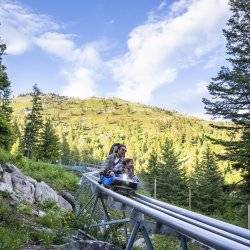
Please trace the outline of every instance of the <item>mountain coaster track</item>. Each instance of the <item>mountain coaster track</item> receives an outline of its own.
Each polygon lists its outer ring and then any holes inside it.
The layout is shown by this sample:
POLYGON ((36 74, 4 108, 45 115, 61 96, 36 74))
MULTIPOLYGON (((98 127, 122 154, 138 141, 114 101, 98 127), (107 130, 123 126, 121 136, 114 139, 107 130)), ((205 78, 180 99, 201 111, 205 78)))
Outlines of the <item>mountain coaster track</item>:
POLYGON ((234 225, 199 214, 143 195, 135 194, 128 197, 104 187, 98 183, 98 171, 91 168, 91 172, 83 174, 82 185, 90 184, 93 195, 91 199, 87 205, 79 211, 79 216, 84 210, 86 214, 86 210, 93 199, 94 201, 90 217, 92 217, 97 207, 98 200, 100 200, 105 216, 105 220, 94 225, 90 225, 90 227, 104 227, 108 225, 121 224, 125 224, 125 236, 127 240, 126 250, 131 250, 135 241, 138 231, 140 231, 144 237, 147 249, 153 249, 149 234, 153 233, 154 234, 158 233, 162 234, 171 232, 177 234, 181 242, 181 246, 183 250, 188 249, 187 240, 192 239, 200 243, 208 249, 243 250, 250 250, 250 230, 245 229, 234 225), (121 211, 123 211, 124 217, 118 220, 111 220, 107 207, 108 197, 112 198, 115 201, 121 203, 121 211), (125 213, 126 208, 130 208, 131 210, 129 218, 126 218, 125 213), (127 223, 131 223, 132 229, 128 237, 127 223), (144 219, 144 215, 153 219, 155 223, 149 222, 144 219))

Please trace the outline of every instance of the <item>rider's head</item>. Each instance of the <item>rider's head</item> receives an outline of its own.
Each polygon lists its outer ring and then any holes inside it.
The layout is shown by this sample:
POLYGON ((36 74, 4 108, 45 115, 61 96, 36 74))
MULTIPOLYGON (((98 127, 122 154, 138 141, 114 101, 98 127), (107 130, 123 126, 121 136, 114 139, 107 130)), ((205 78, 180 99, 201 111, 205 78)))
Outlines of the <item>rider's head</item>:
POLYGON ((121 143, 114 143, 111 147, 109 153, 109 155, 114 154, 116 154, 118 152, 118 148, 120 144, 121 143))
POLYGON ((125 157, 126 152, 127 150, 125 145, 121 144, 118 146, 118 156, 121 157, 125 157))
POLYGON ((123 164, 128 167, 133 167, 134 166, 134 162, 133 159, 127 158, 125 160, 124 158, 123 164))

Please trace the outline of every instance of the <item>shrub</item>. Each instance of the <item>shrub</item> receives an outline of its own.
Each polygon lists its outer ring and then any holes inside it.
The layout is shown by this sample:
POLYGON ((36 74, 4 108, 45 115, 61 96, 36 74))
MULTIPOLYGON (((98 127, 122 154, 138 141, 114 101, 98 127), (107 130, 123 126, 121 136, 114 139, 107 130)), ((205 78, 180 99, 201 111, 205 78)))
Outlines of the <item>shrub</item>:
POLYGON ((0 227, 0 249, 7 250, 19 250, 23 244, 23 243, 27 241, 28 237, 24 229, 15 228, 11 227, 0 227))

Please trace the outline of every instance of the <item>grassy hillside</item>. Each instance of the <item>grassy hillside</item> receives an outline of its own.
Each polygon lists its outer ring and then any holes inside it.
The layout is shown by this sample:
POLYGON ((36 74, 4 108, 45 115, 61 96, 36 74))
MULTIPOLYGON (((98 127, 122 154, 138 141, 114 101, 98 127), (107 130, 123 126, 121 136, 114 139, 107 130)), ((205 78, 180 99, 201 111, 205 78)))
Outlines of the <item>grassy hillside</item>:
MULTIPOLYGON (((44 95, 43 99, 44 117, 51 118, 58 134, 61 138, 65 135, 72 149, 79 151, 82 162, 83 161, 104 160, 113 142, 122 142, 126 144, 128 149, 128 156, 135 159, 137 171, 147 167, 147 162, 149 155, 154 148, 159 153, 161 144, 166 136, 173 140, 176 150, 180 152, 186 169, 189 174, 192 170, 196 156, 199 158, 203 150, 210 142, 207 138, 208 135, 216 138, 227 138, 226 131, 216 130, 210 126, 208 121, 182 115, 178 113, 158 108, 130 102, 118 99, 92 98, 84 100, 68 98, 55 95, 44 95)), ((14 117, 22 130, 24 123, 24 117, 26 112, 31 106, 31 97, 27 95, 16 97, 13 102, 14 112, 14 117)), ((226 163, 220 163, 221 170, 223 171, 227 180, 231 182, 235 178, 239 178, 231 173, 230 166, 226 163)), ((211 145, 213 152, 223 152, 222 147, 211 145)))

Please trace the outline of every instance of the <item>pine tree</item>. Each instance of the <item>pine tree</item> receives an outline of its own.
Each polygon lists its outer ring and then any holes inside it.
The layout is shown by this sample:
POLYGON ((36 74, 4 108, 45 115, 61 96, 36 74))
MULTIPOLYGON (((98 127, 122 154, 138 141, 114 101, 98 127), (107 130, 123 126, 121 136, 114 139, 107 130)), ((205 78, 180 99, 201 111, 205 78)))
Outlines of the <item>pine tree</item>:
POLYGON ((232 142, 224 141, 219 141, 213 140, 217 143, 220 143, 226 147, 228 151, 227 154, 223 155, 221 159, 228 159, 232 161, 235 168, 242 170, 243 176, 245 183, 244 187, 245 193, 250 193, 250 155, 249 151, 250 145, 250 122, 249 118, 250 100, 250 86, 249 82, 250 76, 249 70, 250 62, 250 44, 249 40, 250 28, 250 0, 230 0, 229 3, 231 7, 232 15, 227 24, 228 28, 223 30, 225 36, 227 41, 226 47, 229 58, 227 60, 230 66, 221 68, 217 76, 211 82, 208 87, 209 92, 212 97, 211 100, 203 99, 207 113, 215 117, 222 117, 225 119, 230 119, 235 125, 231 127, 225 127, 233 133, 237 130, 241 133, 241 140, 232 142))
POLYGON ((80 153, 77 147, 74 145, 72 150, 71 151, 71 164, 76 165, 80 163, 81 159, 80 153))
POLYGON ((8 76, 6 72, 6 68, 2 63, 2 57, 4 54, 6 49, 6 45, 0 42, 0 146, 4 147, 5 149, 9 149, 12 140, 11 133, 12 133, 11 128, 11 120, 12 112, 10 95, 11 93, 10 86, 10 82, 8 78, 8 76))
POLYGON ((143 171, 141 175, 146 184, 147 188, 151 195, 155 194, 154 193, 154 184, 155 178, 157 181, 159 174, 160 176, 160 172, 157 163, 158 165, 158 160, 157 155, 154 149, 149 156, 148 162, 147 166, 148 165, 147 169, 143 171))
POLYGON ((174 150, 172 140, 166 139, 161 149, 161 155, 157 156, 156 152, 152 151, 149 158, 147 171, 143 172, 142 176, 146 184, 147 188, 150 192, 152 196, 154 192, 154 182, 156 178, 157 190, 157 198, 161 199, 174 204, 186 206, 188 199, 188 189, 186 183, 186 178, 185 173, 181 167, 182 163, 180 160, 180 156, 174 150))
POLYGON ((178 205, 186 206, 188 201, 188 190, 186 182, 186 178, 185 173, 181 166, 182 164, 179 154, 174 151, 172 140, 166 139, 164 144, 162 148, 161 157, 160 161, 158 162, 159 174, 157 179, 158 187, 157 192, 157 196, 160 197, 168 202, 178 205))
POLYGON ((71 153, 69 145, 67 140, 65 136, 63 137, 62 146, 61 159, 61 163, 64 165, 69 165, 71 161, 71 153))
POLYGON ((54 163, 60 158, 60 144, 58 136, 57 136, 53 127, 50 120, 47 120, 44 126, 43 130, 41 134, 41 143, 39 148, 38 159, 54 163))
POLYGON ((201 162, 197 162, 194 171, 193 175, 190 180, 191 184, 192 194, 192 207, 207 214, 212 214, 218 211, 223 212, 223 208, 225 203, 225 195, 223 191, 223 187, 224 183, 223 178, 219 170, 212 153, 208 147, 204 153, 201 162))
POLYGON ((40 135, 43 123, 42 118, 42 108, 41 93, 37 85, 33 85, 32 100, 32 108, 30 114, 29 112, 26 118, 24 134, 22 144, 24 155, 28 157, 29 158, 37 158, 38 151, 39 149, 39 145, 41 136, 40 135))

